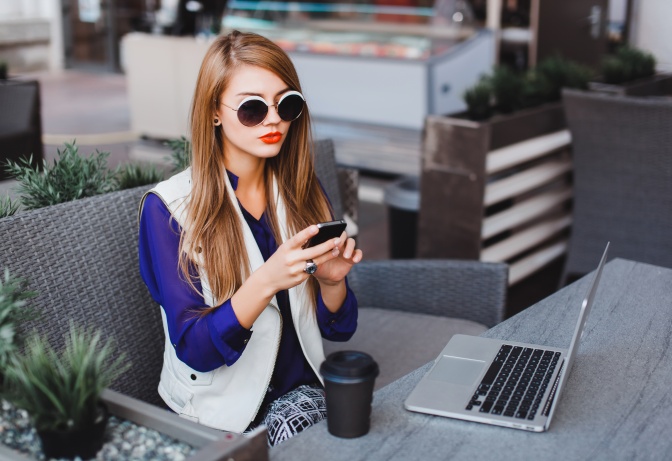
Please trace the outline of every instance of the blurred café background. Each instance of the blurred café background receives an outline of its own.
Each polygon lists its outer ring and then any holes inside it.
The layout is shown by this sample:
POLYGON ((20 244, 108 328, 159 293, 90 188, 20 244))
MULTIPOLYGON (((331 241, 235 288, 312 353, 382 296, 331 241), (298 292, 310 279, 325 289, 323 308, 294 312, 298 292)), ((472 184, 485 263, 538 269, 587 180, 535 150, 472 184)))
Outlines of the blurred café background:
MULTIPOLYGON (((559 286, 571 231, 571 191, 531 197, 533 187, 544 191, 557 184, 539 183, 501 201, 489 200, 487 184, 501 177, 500 171, 473 172, 465 159, 442 165, 433 149, 445 139, 435 129, 441 117, 466 111, 465 93, 499 65, 521 73, 535 68, 542 60, 559 56, 596 70, 605 57, 625 44, 653 54, 659 74, 672 71, 672 3, 668 0, 361 0, 340 2, 329 0, 293 1, 215 0, 1 0, 0 7, 0 90, 17 82, 38 82, 37 91, 18 99, 0 98, 0 158, 14 158, 19 154, 52 161, 66 142, 76 141, 81 152, 108 151, 110 167, 129 162, 147 163, 168 169, 171 141, 188 135, 187 120, 198 67, 212 38, 231 29, 257 32, 271 38, 289 53, 297 68, 313 116, 315 138, 333 138, 338 165, 357 171, 359 241, 367 258, 414 257, 454 257, 504 261, 511 264, 509 315, 554 292, 559 286), (459 237, 442 248, 422 240, 445 231, 429 218, 440 215, 477 233, 476 244, 459 237), (438 173, 465 177, 481 186, 475 200, 457 183, 453 185, 438 173), (20 149, 11 129, 28 133, 20 149), (458 189, 457 196, 443 197, 452 186, 458 189), (461 248, 476 245, 476 251, 459 253, 461 248)), ((542 152, 555 154, 553 180, 571 189, 571 142, 565 126, 539 137, 542 152)), ((14 179, 0 176, 0 196, 13 194, 14 179)), ((473 158, 464 142, 450 143, 462 156, 473 158)), ((519 140, 514 150, 522 152, 533 148, 519 140)), ((492 145, 489 154, 505 147, 492 145)))

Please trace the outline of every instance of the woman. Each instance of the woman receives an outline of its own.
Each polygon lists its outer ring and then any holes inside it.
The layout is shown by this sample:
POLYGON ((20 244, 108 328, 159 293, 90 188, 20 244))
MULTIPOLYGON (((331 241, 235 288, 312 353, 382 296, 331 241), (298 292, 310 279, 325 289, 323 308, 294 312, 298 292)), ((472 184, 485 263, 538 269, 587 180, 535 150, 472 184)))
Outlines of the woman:
POLYGON ((192 167, 159 184, 144 197, 141 214, 139 249, 141 274, 154 299, 161 305, 166 342, 159 392, 169 407, 184 417, 218 429, 239 432, 265 423, 272 446, 324 418, 326 414, 319 367, 324 358, 321 339, 345 341, 356 331, 357 301, 344 280, 351 267, 362 259, 362 253, 346 235, 306 249, 305 244, 317 231, 316 223, 331 220, 330 205, 313 170, 309 115, 293 63, 280 48, 260 35, 236 32, 218 38, 207 52, 199 73, 191 112, 192 167))

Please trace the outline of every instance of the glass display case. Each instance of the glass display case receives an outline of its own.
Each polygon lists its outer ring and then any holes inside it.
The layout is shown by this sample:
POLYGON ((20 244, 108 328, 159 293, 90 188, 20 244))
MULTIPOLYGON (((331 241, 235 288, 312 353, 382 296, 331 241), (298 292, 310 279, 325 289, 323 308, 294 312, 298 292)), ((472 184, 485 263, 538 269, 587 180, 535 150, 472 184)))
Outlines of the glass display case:
POLYGON ((396 6, 364 4, 267 2, 232 0, 223 20, 224 31, 234 29, 257 32, 273 40, 288 52, 296 67, 315 116, 401 127, 420 129, 427 114, 455 112, 464 108, 461 96, 464 90, 490 69, 494 61, 494 41, 490 33, 482 29, 475 29, 465 18, 469 17, 464 0, 437 0, 454 5, 452 9, 444 5, 442 16, 437 16, 437 8, 425 6, 396 6), (464 12, 459 11, 458 5, 463 5, 464 12))
POLYGON ((439 1, 443 4, 452 3, 439 11, 429 6, 409 6, 327 3, 272 2, 235 0, 230 3, 223 22, 223 28, 257 32, 272 39, 288 52, 296 52, 404 59, 425 59, 447 52, 450 48, 474 34, 473 22, 466 2, 439 1))
POLYGON ((421 4, 414 0, 376 0, 377 4, 309 3, 264 2, 232 0, 223 20, 223 29, 256 32, 273 40, 287 52, 296 66, 314 121, 316 136, 334 138, 339 162, 361 168, 400 174, 419 174, 420 136, 425 117, 430 114, 446 114, 465 110, 462 94, 484 74, 490 71, 495 59, 495 44, 492 32, 475 26, 468 2, 464 0, 437 0, 437 4, 421 4), (396 1, 397 5, 381 3, 396 1))

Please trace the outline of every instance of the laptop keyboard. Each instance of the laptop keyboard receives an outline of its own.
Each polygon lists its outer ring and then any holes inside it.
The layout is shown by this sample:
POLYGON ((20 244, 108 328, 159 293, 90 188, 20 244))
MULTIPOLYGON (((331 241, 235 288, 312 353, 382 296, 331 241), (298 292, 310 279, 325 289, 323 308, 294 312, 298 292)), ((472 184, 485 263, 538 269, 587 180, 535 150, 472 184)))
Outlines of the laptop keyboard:
POLYGON ((561 353, 539 349, 527 348, 503 344, 491 365, 465 409, 485 413, 521 419, 533 420, 540 407, 542 398, 559 360, 561 353))

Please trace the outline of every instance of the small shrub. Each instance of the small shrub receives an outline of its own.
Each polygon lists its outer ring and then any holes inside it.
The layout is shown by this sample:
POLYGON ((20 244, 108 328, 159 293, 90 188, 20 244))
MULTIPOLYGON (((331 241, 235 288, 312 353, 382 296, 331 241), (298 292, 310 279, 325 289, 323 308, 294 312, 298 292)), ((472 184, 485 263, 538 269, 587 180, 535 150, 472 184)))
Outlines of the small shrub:
POLYGON ((55 352, 45 339, 37 335, 28 340, 25 354, 14 361, 7 370, 5 375, 6 385, 5 397, 19 408, 26 409, 38 430, 59 430, 72 431, 91 425, 99 416, 98 404, 101 392, 128 368, 124 354, 119 355, 115 353, 112 340, 103 343, 100 331, 94 332, 77 328, 71 323, 70 333, 65 342, 65 349, 60 353, 55 352))
POLYGON ((469 118, 476 121, 484 120, 492 116, 495 109, 500 113, 510 113, 519 109, 537 106, 547 102, 560 100, 562 88, 588 89, 588 83, 592 78, 592 71, 587 67, 560 57, 556 56, 542 60, 537 67, 519 75, 509 68, 502 66, 495 68, 492 75, 482 77, 478 83, 467 90, 463 96, 467 106, 467 113, 469 118), (493 108, 493 99, 495 104, 493 108))
POLYGON ((545 102, 558 101, 561 97, 561 92, 562 88, 588 89, 588 83, 592 77, 592 71, 587 67, 577 63, 565 59, 559 56, 554 56, 544 59, 539 63, 534 71, 538 80, 537 85, 537 89, 540 93, 541 99, 545 102))
POLYGON ((651 54, 635 48, 625 46, 620 48, 615 55, 604 58, 601 65, 601 71, 603 82, 611 84, 619 84, 654 75, 656 63, 655 57, 651 54))
POLYGON ((118 185, 120 190, 128 189, 145 185, 150 185, 159 182, 163 179, 163 175, 154 166, 150 166, 133 164, 126 164, 118 169, 117 176, 118 185))
POLYGON ((181 138, 167 141, 166 144, 171 150, 171 161, 173 165, 173 171, 180 172, 189 167, 191 162, 191 143, 186 137, 182 136, 181 138))
POLYGON ((601 64, 601 71, 603 82, 610 84, 619 84, 628 80, 627 70, 623 62, 613 56, 605 57, 601 64))
POLYGON ((19 203, 13 202, 9 196, 4 197, 0 199, 0 218, 11 216, 17 212, 19 207, 19 203))
POLYGON ((42 171, 37 170, 31 166, 32 156, 28 159, 22 159, 17 162, 7 161, 5 169, 19 181, 18 190, 21 202, 25 209, 34 209, 114 191, 118 188, 114 173, 108 169, 107 164, 108 152, 97 151, 86 158, 79 155, 77 147, 74 142, 70 144, 66 143, 64 149, 57 151, 58 158, 54 160, 53 167, 44 160, 42 171))
POLYGON ((492 114, 492 86, 488 78, 483 77, 478 83, 465 91, 464 95, 464 99, 467 105, 467 112, 470 119, 476 121, 487 120, 492 114))
POLYGON ((498 66, 494 71, 491 80, 492 90, 498 111, 505 113, 510 113, 522 107, 525 82, 524 78, 506 66, 498 66))
POLYGON ((521 100, 521 108, 527 108, 541 105, 546 101, 545 96, 548 92, 547 88, 548 84, 547 80, 537 72, 534 70, 529 70, 524 77, 524 83, 521 100))

